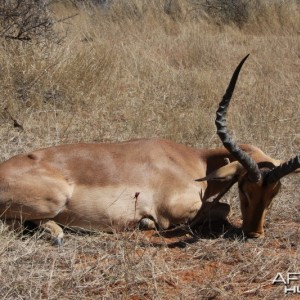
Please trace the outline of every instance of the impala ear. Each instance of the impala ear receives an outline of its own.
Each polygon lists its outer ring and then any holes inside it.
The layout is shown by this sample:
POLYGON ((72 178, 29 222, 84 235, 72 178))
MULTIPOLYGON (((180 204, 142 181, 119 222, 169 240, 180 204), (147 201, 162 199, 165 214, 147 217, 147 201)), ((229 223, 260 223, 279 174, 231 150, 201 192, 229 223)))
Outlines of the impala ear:
POLYGON ((292 175, 295 174, 300 173, 300 168, 295 169, 293 172, 289 173, 292 175))
POLYGON ((203 178, 197 179, 194 181, 210 181, 215 180, 224 181, 228 181, 234 178, 235 177, 239 177, 245 170, 243 166, 237 161, 228 164, 224 166, 223 166, 207 175, 207 176, 203 178))

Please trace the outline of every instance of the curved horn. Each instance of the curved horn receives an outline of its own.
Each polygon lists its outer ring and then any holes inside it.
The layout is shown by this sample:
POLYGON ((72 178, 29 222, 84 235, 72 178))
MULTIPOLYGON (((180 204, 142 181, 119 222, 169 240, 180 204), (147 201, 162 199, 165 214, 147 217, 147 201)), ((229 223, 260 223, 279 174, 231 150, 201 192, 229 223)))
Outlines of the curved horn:
POLYGON ((267 182, 269 183, 273 183, 280 180, 283 177, 293 172, 297 169, 300 168, 300 156, 295 156, 295 157, 275 168, 268 173, 267 178, 267 182))
POLYGON ((226 115, 229 104, 234 91, 235 86, 241 69, 249 54, 239 63, 233 74, 225 94, 222 99, 219 105, 216 115, 216 119, 215 123, 217 128, 217 133, 221 140, 224 146, 241 164, 248 172, 248 178, 253 182, 258 182, 261 178, 261 173, 258 166, 256 162, 235 143, 231 138, 227 130, 226 119, 226 115))

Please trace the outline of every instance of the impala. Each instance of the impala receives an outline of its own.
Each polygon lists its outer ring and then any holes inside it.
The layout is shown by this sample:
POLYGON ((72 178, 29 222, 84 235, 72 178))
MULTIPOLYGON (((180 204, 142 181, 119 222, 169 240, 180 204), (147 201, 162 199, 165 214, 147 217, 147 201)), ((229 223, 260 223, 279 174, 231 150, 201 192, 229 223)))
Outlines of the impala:
POLYGON ((39 150, 29 153, 15 156, 0 165, 0 218, 10 224, 19 225, 28 220, 43 228, 50 233, 54 243, 61 244, 63 240, 63 231, 60 225, 87 229, 109 231, 131 229, 141 222, 150 228, 154 225, 163 230, 178 224, 187 223, 195 226, 209 214, 211 218, 227 218, 231 207, 227 204, 218 201, 234 184, 238 183, 241 210, 243 222, 241 227, 248 237, 263 237, 265 215, 268 207, 280 188, 280 178, 295 171, 300 165, 299 155, 284 163, 265 155, 259 148, 248 144, 238 145, 231 139, 226 126, 226 112, 236 84, 240 70, 248 55, 240 63, 234 72, 225 94, 218 108, 216 120, 217 132, 225 148, 209 149, 196 149, 164 139, 141 139, 118 143, 104 144, 84 144, 62 145, 39 150), (217 194, 214 201, 207 200, 217 194))

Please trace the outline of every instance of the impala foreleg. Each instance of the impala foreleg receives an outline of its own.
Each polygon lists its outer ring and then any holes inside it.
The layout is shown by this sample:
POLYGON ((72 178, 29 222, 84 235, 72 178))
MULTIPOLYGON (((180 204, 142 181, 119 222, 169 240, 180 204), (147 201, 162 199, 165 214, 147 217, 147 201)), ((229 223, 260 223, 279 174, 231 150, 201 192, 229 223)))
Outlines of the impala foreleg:
POLYGON ((206 222, 225 221, 227 221, 227 219, 230 213, 230 205, 226 203, 218 202, 212 201, 214 202, 205 202, 196 216, 192 222, 191 221, 190 227, 193 228, 197 226, 206 222))
POLYGON ((157 225, 156 225, 154 220, 151 219, 146 217, 147 218, 142 218, 139 222, 139 226, 138 224, 139 229, 145 230, 156 229, 157 227, 157 225))

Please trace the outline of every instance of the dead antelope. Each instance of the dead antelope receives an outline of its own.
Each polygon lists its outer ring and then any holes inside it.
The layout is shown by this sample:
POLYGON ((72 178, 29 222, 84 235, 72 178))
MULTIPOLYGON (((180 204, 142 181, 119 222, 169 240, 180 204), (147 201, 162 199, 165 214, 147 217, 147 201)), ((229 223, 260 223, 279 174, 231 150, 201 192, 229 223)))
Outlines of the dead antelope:
POLYGON ((0 165, 0 218, 9 223, 19 224, 28 220, 49 231, 55 244, 62 244, 63 230, 58 224, 69 227, 108 231, 129 229, 141 222, 150 227, 154 224, 159 228, 166 229, 177 224, 187 223, 194 225, 201 221, 210 209, 211 218, 226 218, 230 209, 229 205, 217 202, 233 185, 238 182, 241 209, 243 221, 242 228, 246 235, 253 237, 262 236, 266 210, 279 190, 281 178, 297 169, 300 165, 299 156, 281 164, 279 160, 272 159, 255 146, 246 144, 238 146, 231 138, 227 130, 225 116, 241 68, 247 57, 237 66, 217 111, 216 125, 218 134, 225 147, 216 149, 195 149, 168 140, 156 139, 142 139, 110 144, 84 144, 62 145, 15 156, 0 165), (219 195, 213 203, 206 200, 215 195, 219 195))

